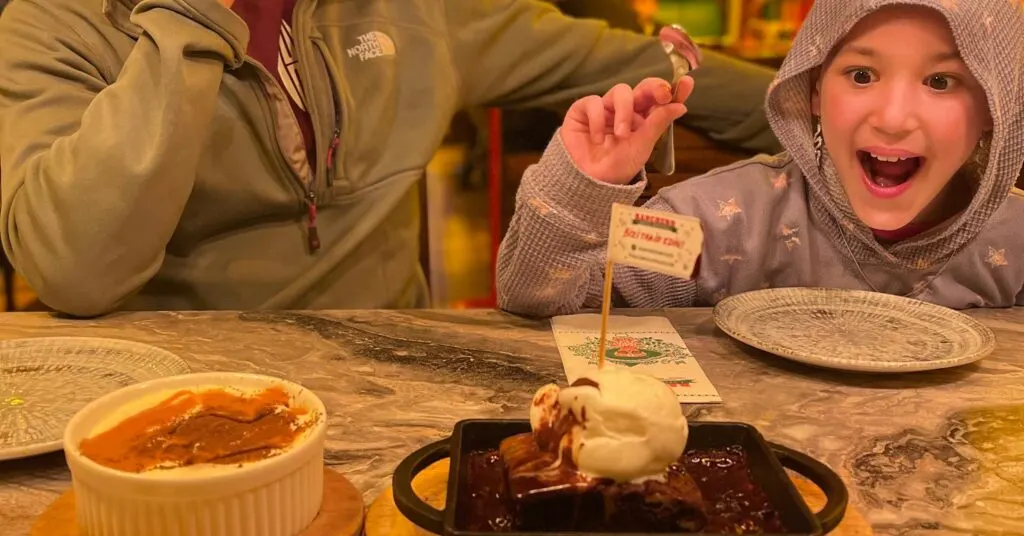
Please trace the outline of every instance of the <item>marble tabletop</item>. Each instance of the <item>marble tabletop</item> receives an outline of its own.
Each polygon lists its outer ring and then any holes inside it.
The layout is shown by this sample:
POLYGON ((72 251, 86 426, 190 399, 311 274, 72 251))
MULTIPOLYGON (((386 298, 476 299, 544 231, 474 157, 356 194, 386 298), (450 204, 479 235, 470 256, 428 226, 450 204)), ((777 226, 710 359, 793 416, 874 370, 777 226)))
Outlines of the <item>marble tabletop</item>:
MULTIPOLYGON (((688 417, 699 420, 738 420, 756 425, 768 439, 804 451, 836 468, 850 488, 852 503, 869 519, 877 534, 1024 534, 1024 309, 978 311, 969 313, 995 331, 999 348, 984 361, 955 369, 889 377, 821 370, 783 360, 736 343, 715 327, 709 309, 651 311, 617 311, 613 314, 665 316, 670 319, 723 397, 723 404, 687 406, 688 417)), ((36 313, 0 314, 0 339, 46 336, 90 336, 120 338, 153 344, 180 355, 196 371, 241 371, 283 376, 314 390, 324 401, 330 413, 326 462, 348 476, 369 502, 386 487, 395 464, 418 447, 448 435, 456 421, 468 418, 524 418, 533 391, 544 383, 564 379, 549 321, 524 319, 495 311, 418 311, 125 313, 94 320, 69 320, 36 313)), ((62 453, 0 463, 0 534, 26 535, 35 517, 70 484, 62 453)))

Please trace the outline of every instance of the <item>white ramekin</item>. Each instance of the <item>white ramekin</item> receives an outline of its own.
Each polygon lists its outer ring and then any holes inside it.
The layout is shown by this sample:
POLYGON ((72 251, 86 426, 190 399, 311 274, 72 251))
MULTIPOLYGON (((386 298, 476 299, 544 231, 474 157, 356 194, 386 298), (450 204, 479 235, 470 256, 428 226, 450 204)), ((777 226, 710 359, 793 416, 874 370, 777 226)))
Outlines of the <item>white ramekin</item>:
POLYGON ((323 496, 324 446, 326 434, 326 413, 322 401, 312 392, 297 384, 268 376, 234 373, 203 373, 167 377, 132 385, 99 398, 80 410, 68 423, 63 440, 66 459, 71 470, 79 532, 86 536, 292 536, 301 533, 318 514, 323 496), (228 471, 211 474, 191 474, 177 471, 125 472, 103 466, 80 454, 79 445, 99 423, 120 407, 164 390, 223 386, 249 390, 276 386, 282 386, 299 405, 312 411, 318 418, 313 428, 293 447, 282 454, 228 471))

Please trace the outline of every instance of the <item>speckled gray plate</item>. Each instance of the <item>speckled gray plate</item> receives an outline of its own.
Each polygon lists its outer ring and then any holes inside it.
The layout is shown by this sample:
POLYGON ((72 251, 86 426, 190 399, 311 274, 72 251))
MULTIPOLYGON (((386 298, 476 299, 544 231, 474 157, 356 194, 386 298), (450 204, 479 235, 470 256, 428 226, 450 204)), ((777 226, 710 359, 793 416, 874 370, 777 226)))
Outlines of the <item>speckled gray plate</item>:
POLYGON ((995 348, 995 337, 991 330, 965 314, 932 304, 898 296, 863 291, 811 288, 781 288, 755 291, 732 296, 718 303, 714 310, 714 320, 723 331, 741 342, 782 357, 817 366, 854 371, 894 373, 939 369, 963 365, 983 358, 995 348))
POLYGON ((20 458, 60 450, 64 428, 74 414, 92 400, 125 386, 146 380, 189 372, 188 364, 174 354, 152 346, 124 340, 80 337, 35 338, 0 341, 0 460, 20 458))

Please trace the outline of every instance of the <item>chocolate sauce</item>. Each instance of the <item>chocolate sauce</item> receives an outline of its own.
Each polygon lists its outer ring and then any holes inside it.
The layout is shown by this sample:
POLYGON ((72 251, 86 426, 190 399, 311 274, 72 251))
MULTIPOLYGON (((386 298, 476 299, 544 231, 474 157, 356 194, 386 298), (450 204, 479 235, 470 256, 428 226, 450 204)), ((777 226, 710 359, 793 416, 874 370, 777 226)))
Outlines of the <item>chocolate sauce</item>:
MULTIPOLYGON (((531 473, 552 459, 537 462, 509 483, 509 471, 498 449, 471 452, 464 460, 464 479, 460 482, 458 529, 487 532, 531 531, 636 532, 697 532, 728 534, 785 533, 779 515, 764 492, 752 479, 745 451, 739 445, 720 449, 692 449, 668 469, 665 481, 648 481, 641 484, 619 484, 603 479, 589 479, 559 466, 545 472, 531 473)), ((526 442, 520 439, 503 445, 505 453, 517 451, 524 456, 529 454, 526 442)))
POLYGON ((461 519, 460 529, 479 532, 509 532, 515 529, 510 507, 505 466, 497 450, 490 451, 475 451, 467 455, 464 466, 465 482, 469 482, 473 485, 460 485, 458 492, 458 506, 461 519))
POLYGON ((578 417, 571 410, 561 414, 561 405, 558 401, 556 392, 550 392, 532 404, 536 407, 544 407, 547 411, 533 432, 525 435, 531 437, 531 442, 535 441, 540 450, 556 455, 562 450, 565 459, 571 463, 572 455, 573 429, 577 426, 582 424, 585 417, 585 407, 584 414, 578 417))
POLYGON ((532 495, 567 490, 571 488, 584 489, 590 486, 590 480, 580 473, 572 459, 570 451, 553 452, 541 450, 531 434, 527 433, 509 437, 503 440, 498 450, 505 467, 507 484, 512 498, 517 501, 526 500, 532 495))
POLYGON ((684 466, 701 490, 709 522, 704 531, 714 533, 747 534, 762 532, 781 533, 785 531, 778 513, 773 507, 765 492, 752 480, 746 453, 742 447, 736 446, 705 450, 691 450, 684 454, 684 466))
POLYGON ((586 386, 590 386, 600 390, 600 386, 599 383, 592 379, 585 377, 580 377, 571 384, 571 387, 586 386))

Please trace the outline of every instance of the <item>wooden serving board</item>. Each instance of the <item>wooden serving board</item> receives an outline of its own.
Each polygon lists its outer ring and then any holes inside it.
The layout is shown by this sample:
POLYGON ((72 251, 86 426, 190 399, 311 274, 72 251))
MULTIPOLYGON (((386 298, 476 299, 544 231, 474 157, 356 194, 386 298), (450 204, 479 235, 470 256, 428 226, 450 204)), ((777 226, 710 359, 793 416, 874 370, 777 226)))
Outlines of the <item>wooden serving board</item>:
MULTIPOLYGON (((835 530, 829 533, 830 536, 873 536, 873 530, 868 522, 858 510, 852 505, 848 505, 843 520, 835 530)), ((825 505, 827 499, 823 492, 812 482, 801 476, 790 473, 791 480, 804 499, 809 508, 813 512, 820 511, 825 505)))
MULTIPOLYGON (((392 489, 389 485, 371 505, 367 512, 365 528, 365 536, 428 536, 434 534, 416 526, 399 512, 394 502, 392 489)), ((417 495, 428 504, 438 509, 443 509, 446 501, 449 469, 449 459, 445 458, 427 467, 413 479, 412 486, 417 495)))
MULTIPOLYGON (((359 536, 362 532, 364 517, 364 504, 361 493, 346 477, 335 471, 325 468, 324 473, 324 496, 320 512, 307 529, 303 532, 301 536, 359 536)), ((57 498, 35 521, 29 536, 80 536, 77 525, 73 490, 69 489, 57 498)))
MULTIPOLYGON (((434 534, 416 526, 399 512, 394 502, 392 490, 389 486, 370 506, 367 513, 365 527, 365 536, 431 536, 434 534)), ((436 508, 443 509, 445 504, 448 481, 449 459, 443 459, 429 466, 414 478, 412 486, 417 495, 427 503, 436 508)), ((830 533, 831 536, 873 536, 873 531, 864 517, 851 506, 847 510, 842 523, 836 530, 830 533)), ((818 511, 825 505, 826 497, 814 484, 800 476, 793 476, 793 481, 812 511, 818 511)))

